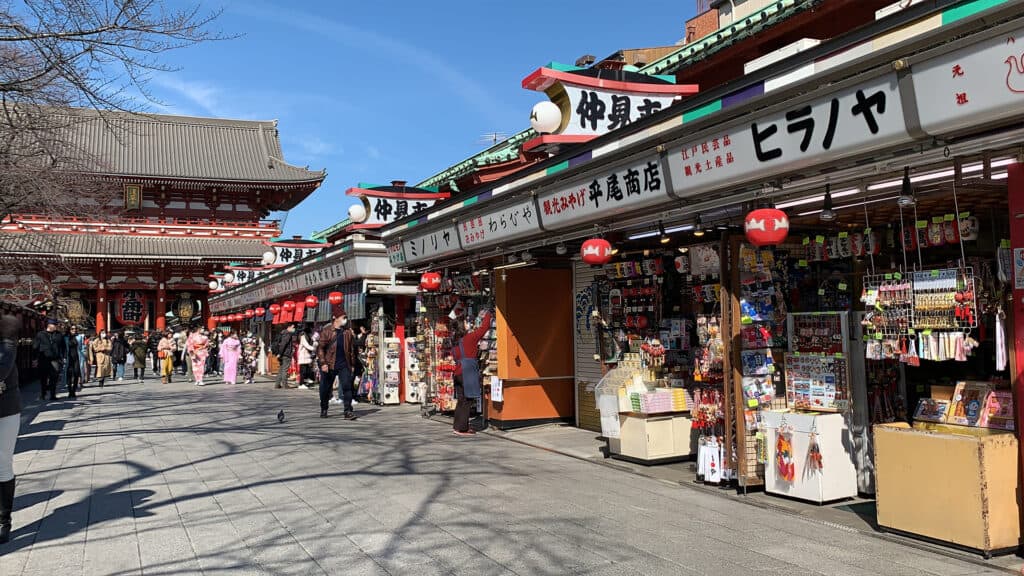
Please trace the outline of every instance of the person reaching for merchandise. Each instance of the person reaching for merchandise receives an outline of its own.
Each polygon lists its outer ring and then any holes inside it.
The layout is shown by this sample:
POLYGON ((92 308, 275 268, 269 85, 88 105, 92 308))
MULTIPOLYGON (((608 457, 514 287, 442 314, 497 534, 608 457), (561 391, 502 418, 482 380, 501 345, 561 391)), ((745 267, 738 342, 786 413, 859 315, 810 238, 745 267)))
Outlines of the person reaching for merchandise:
POLYGON ((453 433, 458 436, 472 436, 476 432, 470 428, 470 413, 472 404, 482 396, 482 379, 478 356, 479 342, 490 329, 494 311, 488 310, 482 319, 479 327, 474 329, 471 320, 465 320, 461 330, 461 337, 457 336, 457 342, 451 350, 451 354, 456 363, 453 379, 457 402, 454 416, 453 433))

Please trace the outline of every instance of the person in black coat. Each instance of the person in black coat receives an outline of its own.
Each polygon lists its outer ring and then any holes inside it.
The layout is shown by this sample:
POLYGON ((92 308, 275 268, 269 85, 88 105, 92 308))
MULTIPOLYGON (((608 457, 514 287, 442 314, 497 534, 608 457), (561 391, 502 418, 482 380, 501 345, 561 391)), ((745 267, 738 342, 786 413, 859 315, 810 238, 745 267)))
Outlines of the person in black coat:
POLYGON ((77 326, 71 325, 65 338, 66 359, 65 370, 65 376, 68 393, 68 397, 74 399, 78 390, 81 388, 82 381, 81 362, 77 339, 78 333, 77 326))
POLYGON ((115 332, 112 339, 111 358, 114 368, 114 374, 116 381, 122 381, 124 376, 125 367, 129 352, 129 348, 124 333, 115 332))
POLYGON ((13 457, 20 426, 21 402, 19 388, 20 383, 17 368, 17 341, 19 329, 19 321, 14 315, 4 314, 0 319, 0 544, 8 543, 11 532, 15 485, 15 479, 13 465, 13 457))
POLYGON ((39 371, 40 388, 40 400, 45 402, 48 394, 49 400, 55 400, 63 362, 66 357, 66 351, 64 335, 57 331, 59 321, 50 317, 47 321, 45 329, 36 335, 33 346, 39 371))
POLYGON ((147 346, 148 352, 152 362, 152 366, 154 375, 160 375, 160 360, 158 351, 158 347, 162 337, 160 331, 155 330, 148 336, 147 346))

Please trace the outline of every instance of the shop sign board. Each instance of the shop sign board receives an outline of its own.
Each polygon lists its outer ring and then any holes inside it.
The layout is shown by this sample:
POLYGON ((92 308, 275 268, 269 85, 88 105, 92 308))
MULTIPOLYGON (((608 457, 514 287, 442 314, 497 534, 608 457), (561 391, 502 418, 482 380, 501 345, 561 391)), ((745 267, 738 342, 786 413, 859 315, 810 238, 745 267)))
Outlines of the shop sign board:
POLYGON ((569 103, 568 108, 573 115, 559 135, 590 135, 597 136, 627 125, 658 112, 671 106, 677 95, 629 93, 618 92, 562 83, 569 103))
POLYGON ((275 253, 275 260, 272 264, 277 267, 285 266, 301 260, 306 257, 319 253, 325 247, 305 244, 291 244, 286 241, 279 243, 272 243, 271 246, 275 253))
POLYGON ((927 133, 936 134, 967 128, 994 121, 1020 117, 1024 101, 1024 27, 1011 33, 992 38, 913 65, 912 77, 922 129, 927 133))
POLYGON ((522 237, 541 231, 535 202, 531 199, 475 216, 458 220, 461 244, 464 249, 479 248, 522 237))
POLYGON ((394 243, 389 243, 386 247, 390 264, 396 268, 401 268, 406 262, 404 250, 401 242, 396 242, 394 243))
POLYGON ((367 197, 367 221, 359 223, 366 227, 380 227, 419 213, 435 205, 436 199, 389 198, 383 197, 367 197))
POLYGON ((895 73, 891 73, 858 85, 808 102, 795 105, 786 110, 733 125, 670 151, 668 162, 675 195, 685 197, 735 184, 754 181, 758 178, 818 164, 825 164, 842 158, 883 148, 910 140, 905 124, 895 73))
POLYGON ((461 251, 458 231, 455 226, 449 226, 403 240, 402 244, 407 264, 414 264, 451 255, 461 251))
POLYGON ((666 181, 662 172, 662 165, 658 157, 652 156, 643 160, 576 182, 570 186, 549 191, 538 195, 541 224, 545 230, 553 230, 589 221, 594 221, 614 215, 619 215, 669 200, 666 181))

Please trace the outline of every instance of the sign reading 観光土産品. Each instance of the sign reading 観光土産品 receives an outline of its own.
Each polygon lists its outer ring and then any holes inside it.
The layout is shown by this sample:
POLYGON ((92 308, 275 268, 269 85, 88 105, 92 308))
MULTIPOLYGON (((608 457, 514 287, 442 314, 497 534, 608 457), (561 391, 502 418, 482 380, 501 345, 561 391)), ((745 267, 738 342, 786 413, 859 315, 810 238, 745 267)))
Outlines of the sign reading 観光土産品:
POLYGON ((689 196, 732 185, 752 182, 762 177, 782 175, 786 171, 827 163, 884 148, 910 140, 906 127, 895 74, 888 74, 859 85, 807 102, 795 105, 783 111, 732 125, 669 151, 668 160, 675 196, 689 196))
POLYGON ((614 168, 592 177, 578 180, 571 185, 539 194, 537 198, 542 227, 548 231, 614 216, 626 215, 638 209, 668 201, 667 184, 662 171, 662 165, 657 155, 645 159, 614 168))

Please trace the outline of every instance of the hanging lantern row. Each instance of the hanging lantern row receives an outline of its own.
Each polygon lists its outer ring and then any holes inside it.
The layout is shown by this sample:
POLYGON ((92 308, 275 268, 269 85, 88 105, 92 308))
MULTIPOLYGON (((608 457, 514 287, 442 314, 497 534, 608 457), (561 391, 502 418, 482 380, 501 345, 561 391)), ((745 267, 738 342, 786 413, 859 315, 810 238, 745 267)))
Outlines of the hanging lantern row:
POLYGON ((319 303, 319 299, 314 295, 310 295, 305 298, 305 306, 308 308, 313 308, 317 307, 319 303))
POLYGON ((282 309, 280 305, 275 303, 270 305, 269 308, 270 313, 275 316, 279 314, 280 313, 282 309))
POLYGON ((422 290, 431 292, 439 290, 441 286, 441 274, 434 272, 427 272, 422 275, 420 281, 420 287, 422 290))
POLYGON ((256 316, 261 318, 265 316, 266 312, 266 309, 262 307, 256 307, 255 312, 256 316))
POLYGON ((786 213, 776 208, 762 208, 754 210, 747 214, 744 225, 745 233, 748 242, 756 247, 778 245, 786 240, 789 230, 789 220, 786 213))
POLYGON ((329 303, 333 306, 341 305, 343 302, 343 293, 334 291, 328 294, 328 299, 329 303))
POLYGON ((250 309, 247 309, 244 313, 245 319, 249 319, 253 318, 255 314, 254 310, 250 309))
POLYGON ((600 266, 608 263, 611 259, 613 255, 613 250, 610 243, 606 240, 602 238, 592 238, 582 243, 580 254, 584 263, 594 266, 600 266))
POLYGON ((296 307, 296 306, 295 302, 291 301, 285 301, 282 306, 282 309, 286 312, 292 312, 296 307))

